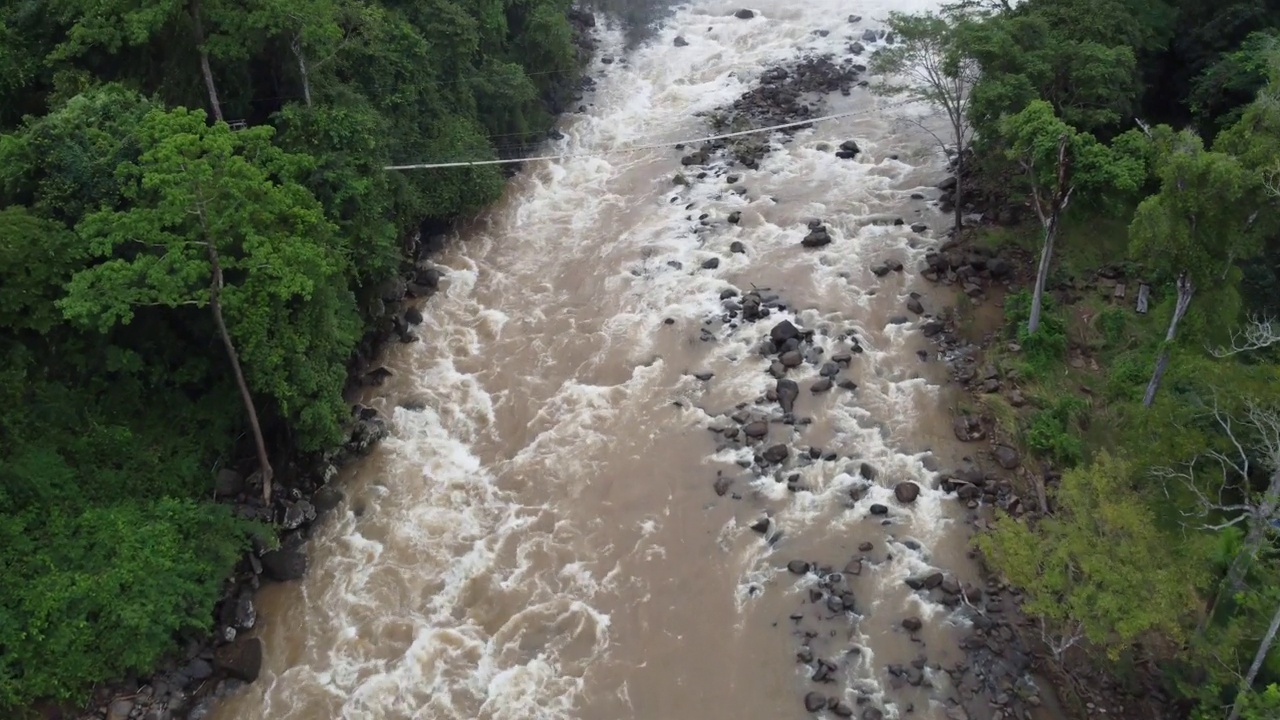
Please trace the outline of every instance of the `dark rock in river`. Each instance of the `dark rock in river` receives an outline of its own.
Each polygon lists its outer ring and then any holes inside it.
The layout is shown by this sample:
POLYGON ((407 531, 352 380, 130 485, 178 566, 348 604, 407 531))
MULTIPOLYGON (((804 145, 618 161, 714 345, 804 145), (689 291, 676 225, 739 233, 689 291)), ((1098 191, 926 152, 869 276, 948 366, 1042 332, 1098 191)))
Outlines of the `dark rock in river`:
POLYGON ((803 363, 803 356, 799 351, 793 350, 784 353, 779 357, 779 361, 784 367, 789 368, 797 367, 803 363))
POLYGON ((743 432, 749 438, 760 438, 765 437, 768 433, 768 424, 764 421, 753 421, 745 426, 743 432))
POLYGON ((263 553, 261 560, 264 572, 270 579, 283 582, 301 579, 305 575, 307 568, 307 558, 301 548, 281 548, 263 553))
POLYGON ((779 464, 785 461, 789 455, 789 450, 787 446, 783 444, 777 444, 766 449, 761 456, 765 461, 774 464, 779 464))
POLYGON ((778 380, 775 389, 777 400, 784 413, 791 413, 794 409, 794 404, 799 394, 799 386, 795 381, 783 378, 778 380))
POLYGON ((905 481, 897 484, 894 489, 895 498, 900 502, 905 504, 909 504, 915 501, 919 495, 920 489, 916 482, 905 481))
POLYGON ((909 617, 901 621, 901 626, 909 632, 918 632, 923 626, 921 619, 917 617, 909 617))
POLYGON ((775 345, 780 347, 788 340, 795 339, 799 339, 801 335, 800 331, 788 320, 783 320, 773 327, 770 332, 770 336, 775 345))
POLYGON ((704 269, 715 269, 719 267, 720 261, 718 257, 712 257, 702 262, 701 267, 704 269))
POLYGON ((813 383, 810 388, 811 393, 817 394, 827 392, 832 388, 833 384, 830 377, 822 377, 813 383))
POLYGON ((677 36, 673 43, 675 47, 684 47, 689 45, 688 41, 682 36, 677 36))
POLYGON ((882 504, 872 504, 869 509, 870 514, 880 516, 887 515, 888 511, 888 507, 882 504))
POLYGON ((820 228, 812 231, 802 239, 801 246, 813 248, 820 247, 830 244, 832 240, 831 236, 825 228, 820 228))
POLYGON ((734 13, 734 17, 745 20, 755 18, 755 12, 749 9, 742 8, 738 10, 734 13))
POLYGON ((245 682, 252 683, 258 678, 262 666, 263 652, 261 639, 254 637, 241 637, 231 643, 219 647, 215 652, 214 662, 216 667, 229 676, 245 682))
POLYGON ((810 692, 804 696, 804 705, 807 711, 812 713, 816 713, 826 708, 827 704, 827 700, 825 696, 820 693, 814 692, 810 692))
POLYGON ((790 572, 797 575, 805 575, 810 569, 809 563, 803 560, 793 560, 788 563, 787 567, 790 572))

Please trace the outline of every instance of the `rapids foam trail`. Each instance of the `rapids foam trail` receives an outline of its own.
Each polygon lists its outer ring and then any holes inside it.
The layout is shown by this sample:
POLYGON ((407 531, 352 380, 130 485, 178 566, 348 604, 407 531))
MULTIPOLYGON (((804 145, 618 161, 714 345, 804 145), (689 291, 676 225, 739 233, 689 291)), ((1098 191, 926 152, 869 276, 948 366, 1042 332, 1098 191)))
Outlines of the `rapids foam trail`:
MULTIPOLYGON (((909 196, 936 182, 941 161, 929 140, 905 131, 895 110, 856 116, 801 132, 750 171, 734 167, 746 194, 729 193, 723 179, 674 186, 679 156, 670 149, 532 165, 513 181, 503 202, 467 228, 439 261, 449 270, 445 289, 424 307, 423 343, 389 349, 386 363, 396 374, 368 401, 394 420, 394 433, 372 457, 343 471, 340 482, 348 498, 309 543, 313 571, 299 584, 267 588, 259 600, 267 656, 262 680, 220 706, 214 717, 281 720, 374 719, 748 718, 805 716, 786 614, 808 585, 778 575, 792 552, 835 557, 872 538, 878 552, 857 589, 864 618, 846 638, 862 648, 842 686, 883 706, 888 718, 906 710, 882 692, 884 663, 911 661, 917 650, 889 629, 904 614, 929 618, 942 610, 902 591, 903 578, 946 561, 953 522, 925 453, 948 434, 939 392, 914 352, 925 347, 912 323, 890 325, 911 286, 901 275, 877 280, 867 268, 888 258, 913 266, 927 249, 904 228, 873 223, 874 217, 900 217, 946 227, 934 208, 909 196), (804 413, 814 418, 795 444, 821 445, 841 458, 799 466, 804 491, 793 492, 771 478, 735 480, 740 503, 710 492, 716 471, 741 474, 742 451, 717 447, 705 428, 717 415, 763 395, 773 385, 755 348, 783 316, 819 332, 817 342, 833 354, 851 330, 866 350, 849 369, 859 391, 801 398, 804 413), (722 327, 720 292, 753 284, 774 288, 791 308, 760 323, 722 327), (883 477, 919 481, 922 495, 910 508, 895 507, 889 528, 868 514, 871 503, 893 504, 891 484, 874 483, 859 502, 848 498, 858 462, 872 463, 883 477), (798 247, 808 217, 824 218, 836 242, 816 252, 798 247), (863 150, 856 161, 841 160, 818 145, 853 137, 863 150), (787 536, 771 545, 747 528, 764 512, 787 536), (717 223, 710 232, 697 231, 702 213, 717 223), (742 212, 737 226, 722 222, 733 210, 742 212), (716 269, 698 269, 711 256, 721 259, 716 269), (747 253, 725 251, 737 239, 747 253), (713 371, 707 384, 690 376, 713 371)), ((838 55, 889 10, 927 10, 935 1, 758 0, 757 18, 739 21, 724 2, 698 2, 676 10, 648 44, 626 53, 622 32, 604 28, 600 54, 620 61, 595 67, 589 112, 568 119, 552 151, 574 154, 701 134, 706 124, 695 115, 731 104, 766 67, 806 52, 838 55), (852 8, 868 20, 847 23, 852 8)), ((877 99, 858 88, 848 97, 829 97, 830 112, 876 107, 877 99)), ((914 717, 927 717, 931 696, 920 690, 914 717)), ((817 373, 811 368, 792 375, 804 389, 817 373)))

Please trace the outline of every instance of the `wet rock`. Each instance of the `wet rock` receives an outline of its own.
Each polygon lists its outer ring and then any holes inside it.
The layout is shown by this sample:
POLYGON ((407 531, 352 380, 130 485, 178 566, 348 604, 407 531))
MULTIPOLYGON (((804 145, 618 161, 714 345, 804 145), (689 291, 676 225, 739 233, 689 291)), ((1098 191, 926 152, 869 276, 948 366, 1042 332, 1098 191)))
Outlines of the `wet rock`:
POLYGON ((878 475, 878 472, 876 468, 868 463, 864 462, 859 465, 859 474, 865 479, 869 481, 874 481, 878 475))
POLYGON ((704 382, 710 381, 714 377, 714 373, 709 371, 701 371, 693 374, 694 378, 698 380, 704 382))
POLYGON ((296 529, 307 523, 314 521, 317 515, 316 509, 311 503, 304 500, 300 500, 287 506, 284 515, 282 522, 282 527, 287 530, 291 530, 296 529))
POLYGON ((255 637, 242 637, 229 644, 219 647, 215 652, 214 662, 216 667, 229 676, 247 683, 255 682, 259 675, 262 666, 263 652, 261 640, 255 637))
POLYGON ((810 388, 811 393, 816 394, 827 392, 832 388, 833 384, 831 378, 827 377, 822 377, 813 383, 810 388))
POLYGON ((713 488, 718 497, 726 495, 732 484, 732 479, 724 476, 721 476, 716 478, 713 484, 713 488))
POLYGON ((852 353, 845 351, 844 351, 833 354, 831 358, 832 361, 840 365, 847 367, 851 364, 852 358, 852 353))
POLYGON ((212 666, 203 658, 197 657, 193 659, 183 668, 182 673, 193 680, 200 681, 205 680, 212 677, 214 671, 212 666))
POLYGON ((885 277, 891 270, 890 265, 886 263, 882 263, 872 266, 871 271, 876 277, 885 277))
POLYGON ((247 630, 253 628, 256 623, 256 610, 254 606, 252 593, 248 592, 243 592, 237 599, 235 614, 236 625, 241 629, 247 630))
POLYGON ((921 223, 913 223, 910 227, 913 232, 918 233, 923 233, 928 231, 929 227, 928 225, 921 223))
POLYGON ((926 590, 931 590, 940 586, 945 581, 945 577, 942 573, 934 572, 922 579, 921 587, 926 590))
POLYGON ((921 332, 924 337, 929 338, 933 337, 939 334, 945 329, 945 325, 941 321, 935 320, 930 320, 920 326, 921 332))
POLYGON ((799 340, 801 336, 801 332, 788 320, 783 320, 773 327, 770 332, 770 338, 776 346, 780 347, 789 340, 799 340))
POLYGON ((714 269, 718 268, 720 263, 720 259, 716 257, 713 257, 706 260, 701 263, 701 267, 704 269, 714 269))
POLYGON ((329 485, 326 485, 315 492, 312 497, 311 502, 314 507, 317 514, 322 514, 337 507, 341 503, 344 498, 343 493, 336 488, 329 485))
POLYGON ((775 387, 775 393, 777 397, 777 401, 784 413, 791 413, 794 409, 794 404, 799 394, 799 385, 793 380, 783 378, 778 380, 775 387))
POLYGON ((386 379, 392 376, 393 372, 387 368, 383 367, 378 367, 364 374, 362 380, 362 384, 366 386, 375 387, 380 386, 384 383, 386 379))
POLYGON ((888 507, 882 504, 877 503, 870 506, 869 510, 871 515, 882 516, 887 515, 888 511, 888 507))
POLYGON ((917 297, 910 297, 906 302, 906 308, 911 312, 917 315, 920 315, 924 313, 924 308, 922 303, 917 297))
POLYGON ((733 211, 727 216, 727 221, 732 224, 738 224, 741 219, 741 211, 733 211))
POLYGON ((846 575, 858 576, 862 573, 862 559, 855 559, 847 563, 843 571, 846 575))
POLYGON ((749 438, 757 439, 764 437, 768 434, 769 427, 767 422, 758 420, 748 423, 743 430, 744 434, 749 438))
POLYGON ((839 374, 840 370, 840 366, 834 362, 826 362, 821 367, 819 373, 822 377, 833 378, 839 374))
POLYGON ((858 548, 860 552, 871 552, 874 548, 874 544, 868 541, 865 541, 859 544, 858 548))
POLYGON ((803 356, 799 351, 793 350, 784 353, 779 357, 779 361, 785 368, 794 368, 800 366, 803 362, 803 356))
POLYGON ((844 602, 842 598, 831 594, 826 600, 827 606, 830 611, 837 613, 844 612, 844 602))
POLYGON ((915 616, 906 618, 901 621, 901 626, 910 633, 918 632, 923 626, 921 619, 915 616))
POLYGON ((297 580, 305 576, 307 568, 307 557, 301 548, 281 548, 266 552, 261 557, 261 561, 265 575, 271 579, 282 582, 297 580))
POLYGON ((854 712, 853 708, 841 701, 837 701, 831 709, 831 711, 836 717, 849 718, 853 716, 854 712))
POLYGON ((826 708, 827 700, 825 696, 817 692, 808 692, 804 698, 804 705, 806 710, 812 713, 816 713, 826 708))
POLYGON ((675 47, 684 47, 689 45, 688 41, 682 36, 678 36, 674 39, 673 43, 675 47))
POLYGON ((750 525, 751 530, 763 535, 763 534, 767 533, 770 527, 771 523, 770 519, 766 517, 762 517, 750 525))
MULTIPOLYGON (((746 250, 745 245, 739 241, 733 241, 730 246, 730 252, 737 254, 745 254, 746 250)), ((759 305, 760 304, 756 303, 755 306, 758 311, 759 305)), ((754 319, 749 317, 748 317, 748 319, 754 319)))
POLYGON ((752 10, 743 8, 738 10, 734 13, 734 17, 745 20, 751 19, 755 17, 755 12, 752 10))
POLYGON ((869 28, 864 31, 861 37, 864 42, 876 42, 877 38, 877 34, 875 30, 869 28))
POLYGON ((840 144, 837 154, 840 157, 846 159, 851 159, 861 152, 859 145, 854 140, 850 139, 845 141, 840 144))
POLYGON ((850 379, 845 379, 838 382, 838 387, 849 391, 853 391, 857 389, 857 383, 850 379))
POLYGON ((801 245, 805 247, 812 248, 822 247, 831 243, 832 239, 828 231, 824 228, 820 228, 813 230, 801 240, 801 245))
POLYGON ((234 497, 244 491, 245 487, 244 477, 240 473, 228 468, 220 469, 215 477, 215 495, 219 497, 234 497))
POLYGON ((1020 458, 1018 452, 1012 448, 1004 445, 997 445, 992 448, 992 454, 999 465, 1006 470, 1011 470, 1017 468, 1020 463, 1020 458))
POLYGON ((788 458, 789 454, 789 448, 783 444, 777 444, 766 449, 761 456, 766 462, 773 464, 780 464, 788 458))
POLYGON ((806 561, 797 559, 789 562, 787 566, 788 571, 797 575, 803 575, 809 572, 810 566, 806 561))
POLYGON ((909 504, 915 501, 919 495, 920 491, 919 485, 914 482, 909 481, 905 481, 897 484, 894 489, 895 498, 901 503, 905 504, 909 504))
POLYGON ((362 406, 355 406, 356 420, 345 448, 359 457, 368 454, 378 443, 389 435, 390 431, 385 422, 375 409, 362 406))
POLYGON ((420 310, 416 308, 408 308, 403 315, 404 321, 409 325, 417 325, 423 322, 424 318, 420 310))
POLYGON ((889 318, 887 323, 890 325, 901 325, 905 324, 910 320, 904 315, 897 315, 889 318))
POLYGON ((134 709, 134 700, 127 698, 121 698, 111 702, 107 709, 106 720, 128 720, 134 709))
POLYGON ((958 440, 965 442, 981 440, 985 437, 985 431, 982 427, 979 419, 969 415, 959 415, 953 421, 953 431, 958 440))

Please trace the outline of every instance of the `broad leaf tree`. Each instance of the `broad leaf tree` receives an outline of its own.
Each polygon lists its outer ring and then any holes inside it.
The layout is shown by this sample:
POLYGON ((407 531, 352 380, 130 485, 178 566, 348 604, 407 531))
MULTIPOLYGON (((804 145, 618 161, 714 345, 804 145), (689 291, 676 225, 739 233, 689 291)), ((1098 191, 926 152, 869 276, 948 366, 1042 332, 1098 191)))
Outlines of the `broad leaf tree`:
MULTIPOLYGON (((267 342, 272 331, 285 331, 272 323, 281 305, 305 301, 317 292, 317 284, 338 273, 341 265, 324 244, 333 230, 308 190, 288 179, 301 159, 271 147, 269 127, 233 133, 225 124, 207 126, 203 111, 154 111, 147 115, 138 131, 145 149, 139 161, 120 168, 128 183, 129 208, 91 213, 76 229, 103 261, 73 276, 61 306, 69 319, 101 327, 130 323, 138 306, 206 308, 211 313, 248 417, 263 477, 264 499, 269 503, 273 470, 259 420, 259 413, 236 342, 237 335, 255 346, 267 342), (238 308, 232 325, 224 311, 229 304, 238 308), (241 297, 255 297, 256 306, 248 307, 241 297)), ((270 363, 287 361, 254 347, 259 360, 248 368, 268 376, 274 371, 270 363)))
POLYGON ((1042 226, 1043 238, 1027 331, 1033 335, 1039 327, 1044 293, 1064 212, 1080 193, 1096 197, 1107 193, 1128 194, 1139 188, 1144 173, 1141 161, 1130 154, 1117 152, 1097 141, 1092 135, 1076 130, 1058 117, 1049 103, 1037 99, 1016 115, 1007 117, 1001 124, 1001 135, 1006 145, 1006 155, 1021 168, 1030 197, 1030 203, 1042 226))
POLYGON ((1151 407, 1170 359, 1171 348, 1178 330, 1196 291, 1232 283, 1234 264, 1257 250, 1252 226, 1256 218, 1257 176, 1247 171, 1233 155, 1207 151, 1199 137, 1190 130, 1174 134, 1162 127, 1151 134, 1157 146, 1156 172, 1161 189, 1141 202, 1130 225, 1131 253, 1153 269, 1175 277, 1176 301, 1163 344, 1144 395, 1143 406, 1151 407))
POLYGON ((978 63, 961 49, 956 21, 931 13, 916 15, 894 12, 888 18, 888 29, 895 37, 895 43, 876 52, 871 59, 871 70, 884 77, 875 87, 878 92, 926 104, 945 115, 950 133, 945 141, 922 123, 917 123, 934 137, 945 152, 951 146, 955 152, 954 172, 955 184, 954 232, 958 234, 962 230, 963 207, 963 180, 967 151, 972 132, 969 118, 973 87, 978 79, 978 63))

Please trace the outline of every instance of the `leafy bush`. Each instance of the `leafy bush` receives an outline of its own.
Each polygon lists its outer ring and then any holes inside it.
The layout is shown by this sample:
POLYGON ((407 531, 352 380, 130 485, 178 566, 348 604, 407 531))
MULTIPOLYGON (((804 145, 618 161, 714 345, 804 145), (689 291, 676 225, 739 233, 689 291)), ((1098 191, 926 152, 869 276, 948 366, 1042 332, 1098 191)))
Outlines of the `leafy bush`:
POLYGON ((1023 290, 1005 297, 1004 311, 1006 324, 1011 336, 1021 346, 1024 363, 1024 373, 1032 377, 1044 377, 1066 357, 1067 346, 1066 323, 1057 311, 1052 298, 1046 295, 1042 298, 1040 326, 1034 334, 1028 332, 1027 327, 1031 312, 1031 292, 1023 290))
POLYGON ((0 515, 0 562, 7 570, 0 591, 0 707, 16 708, 41 698, 70 699, 91 684, 149 670, 161 656, 172 649, 180 632, 206 630, 223 581, 243 549, 246 527, 223 506, 179 500, 165 499, 92 507, 79 514, 47 513, 35 509, 19 515, 0 515))
POLYGON ((1079 396, 1065 395, 1056 400, 1049 407, 1036 411, 1024 431, 1025 442, 1032 451, 1062 467, 1072 467, 1083 460, 1083 446, 1078 436, 1074 434, 1074 424, 1089 407, 1079 396))

